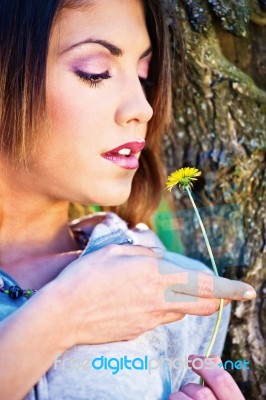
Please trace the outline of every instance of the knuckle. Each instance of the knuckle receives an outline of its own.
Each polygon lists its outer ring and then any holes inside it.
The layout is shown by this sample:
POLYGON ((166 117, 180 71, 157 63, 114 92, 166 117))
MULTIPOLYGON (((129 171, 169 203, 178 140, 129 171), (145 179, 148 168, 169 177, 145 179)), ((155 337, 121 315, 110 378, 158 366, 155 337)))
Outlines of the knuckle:
POLYGON ((150 316, 150 325, 151 325, 153 329, 158 326, 162 324, 164 319, 164 313, 160 311, 151 311, 150 316))
POLYGON ((170 312, 168 313, 164 313, 162 316, 162 322, 159 324, 166 324, 170 323, 181 320, 187 315, 179 313, 175 312, 170 312))
POLYGON ((213 296, 213 285, 211 283, 210 279, 206 279, 206 278, 202 280, 201 281, 199 284, 199 295, 202 297, 206 297, 208 298, 213 296))
POLYGON ((206 304, 206 302, 202 307, 202 315, 207 316, 209 316, 215 313, 216 312, 218 307, 217 306, 215 302, 211 301, 206 304))
POLYGON ((213 383, 218 387, 226 387, 232 390, 234 389, 234 381, 232 381, 232 379, 229 373, 228 372, 223 370, 213 377, 213 383))

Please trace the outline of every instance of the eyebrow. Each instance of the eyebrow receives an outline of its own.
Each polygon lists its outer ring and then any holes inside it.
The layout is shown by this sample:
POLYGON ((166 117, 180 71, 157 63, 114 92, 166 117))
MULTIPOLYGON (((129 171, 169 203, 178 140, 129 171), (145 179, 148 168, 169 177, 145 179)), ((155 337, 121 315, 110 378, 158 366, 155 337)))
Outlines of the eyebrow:
MULTIPOLYGON (((120 48, 109 42, 105 40, 88 38, 88 39, 82 41, 74 44, 69 47, 61 52, 61 55, 79 46, 86 44, 98 44, 109 50, 110 54, 116 57, 120 57, 123 56, 124 52, 120 48)), ((142 53, 140 57, 140 59, 142 59, 147 56, 152 52, 152 48, 150 47, 142 53)))

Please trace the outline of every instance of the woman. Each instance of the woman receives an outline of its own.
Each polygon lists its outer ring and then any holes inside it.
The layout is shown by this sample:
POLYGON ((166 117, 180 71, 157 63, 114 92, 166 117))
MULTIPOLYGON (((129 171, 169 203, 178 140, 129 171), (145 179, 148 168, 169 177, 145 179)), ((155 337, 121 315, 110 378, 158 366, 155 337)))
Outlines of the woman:
MULTIPOLYGON (((196 382, 197 377, 190 368, 172 368, 166 363, 155 366, 161 356, 183 357, 191 352, 203 353, 212 332, 220 297, 225 299, 223 325, 214 347, 213 354, 221 354, 230 312, 230 300, 250 299, 256 295, 252 287, 244 283, 215 277, 201 263, 165 251, 158 238, 150 231, 141 231, 133 227, 138 222, 148 222, 157 203, 163 180, 160 158, 161 138, 170 116, 170 73, 167 34, 160 1, 150 0, 64 0, 2 0, 0 4, 1 136, 0 170, 1 184, 1 254, 0 307, 1 399, 134 399, 165 399, 182 387, 176 398, 198 398, 200 392, 210 391, 213 398, 222 399, 217 391, 196 384, 190 395, 184 392, 187 382, 196 382), (69 201, 85 204, 94 203, 111 207, 117 213, 97 214, 68 225, 69 201), (122 359, 129 364, 117 365, 110 358, 122 359), (143 367, 142 360, 149 361, 149 371, 143 367)), ((227 372, 216 368, 218 387, 222 392, 221 382, 228 382, 235 399, 243 398, 227 372)), ((214 371, 205 371, 205 365, 201 372, 208 384, 208 377, 214 371)))

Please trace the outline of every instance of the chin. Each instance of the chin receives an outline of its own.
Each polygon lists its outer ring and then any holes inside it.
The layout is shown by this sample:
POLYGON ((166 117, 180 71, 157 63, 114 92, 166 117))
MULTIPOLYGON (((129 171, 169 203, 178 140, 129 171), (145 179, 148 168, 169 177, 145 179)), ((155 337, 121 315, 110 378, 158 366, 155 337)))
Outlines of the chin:
POLYGON ((131 184, 129 188, 127 188, 123 187, 120 191, 118 187, 115 191, 112 190, 106 191, 104 198, 100 199, 100 201, 95 203, 100 205, 103 206, 118 206, 126 202, 128 199, 130 195, 131 191, 131 184))
POLYGON ((130 195, 132 186, 132 180, 127 179, 122 181, 114 180, 109 180, 104 182, 96 182, 96 184, 90 186, 89 191, 85 189, 83 196, 79 196, 79 198, 69 200, 81 204, 97 204, 101 206, 119 206, 127 201, 130 195))

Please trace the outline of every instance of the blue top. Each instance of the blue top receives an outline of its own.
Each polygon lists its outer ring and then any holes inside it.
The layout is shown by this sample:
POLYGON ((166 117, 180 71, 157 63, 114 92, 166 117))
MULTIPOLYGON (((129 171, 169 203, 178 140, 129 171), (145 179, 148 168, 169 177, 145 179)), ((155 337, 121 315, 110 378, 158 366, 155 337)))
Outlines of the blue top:
MULTIPOLYGON (((62 354, 55 355, 54 363, 27 395, 24 400, 83 400, 167 400, 170 394, 189 382, 199 382, 199 376, 195 374, 187 364, 187 357, 191 354, 204 355, 211 337, 218 312, 210 316, 197 316, 187 315, 181 320, 160 326, 139 336, 135 339, 126 341, 93 345, 75 345, 62 354)), ((90 216, 78 221, 74 221, 70 226, 85 245, 82 257, 100 248, 112 243, 119 244, 143 244, 136 231, 128 229, 126 223, 113 213, 94 213, 101 217, 101 222, 92 228, 89 222, 86 229, 86 221, 90 222, 90 216), (76 227, 82 225, 82 229, 76 227)), ((174 264, 185 268, 212 273, 204 264, 179 254, 166 251, 164 258, 174 264)), ((221 356, 229 322, 231 306, 229 305, 224 308, 221 325, 213 348, 212 353, 221 356)), ((5 294, 0 292, 0 320, 5 318, 28 301, 24 296, 14 301, 5 294)), ((18 285, 12 277, 0 270, 0 279, 6 288, 12 285, 18 285)), ((173 273, 174 266, 168 271, 162 271, 162 273, 173 273)))

